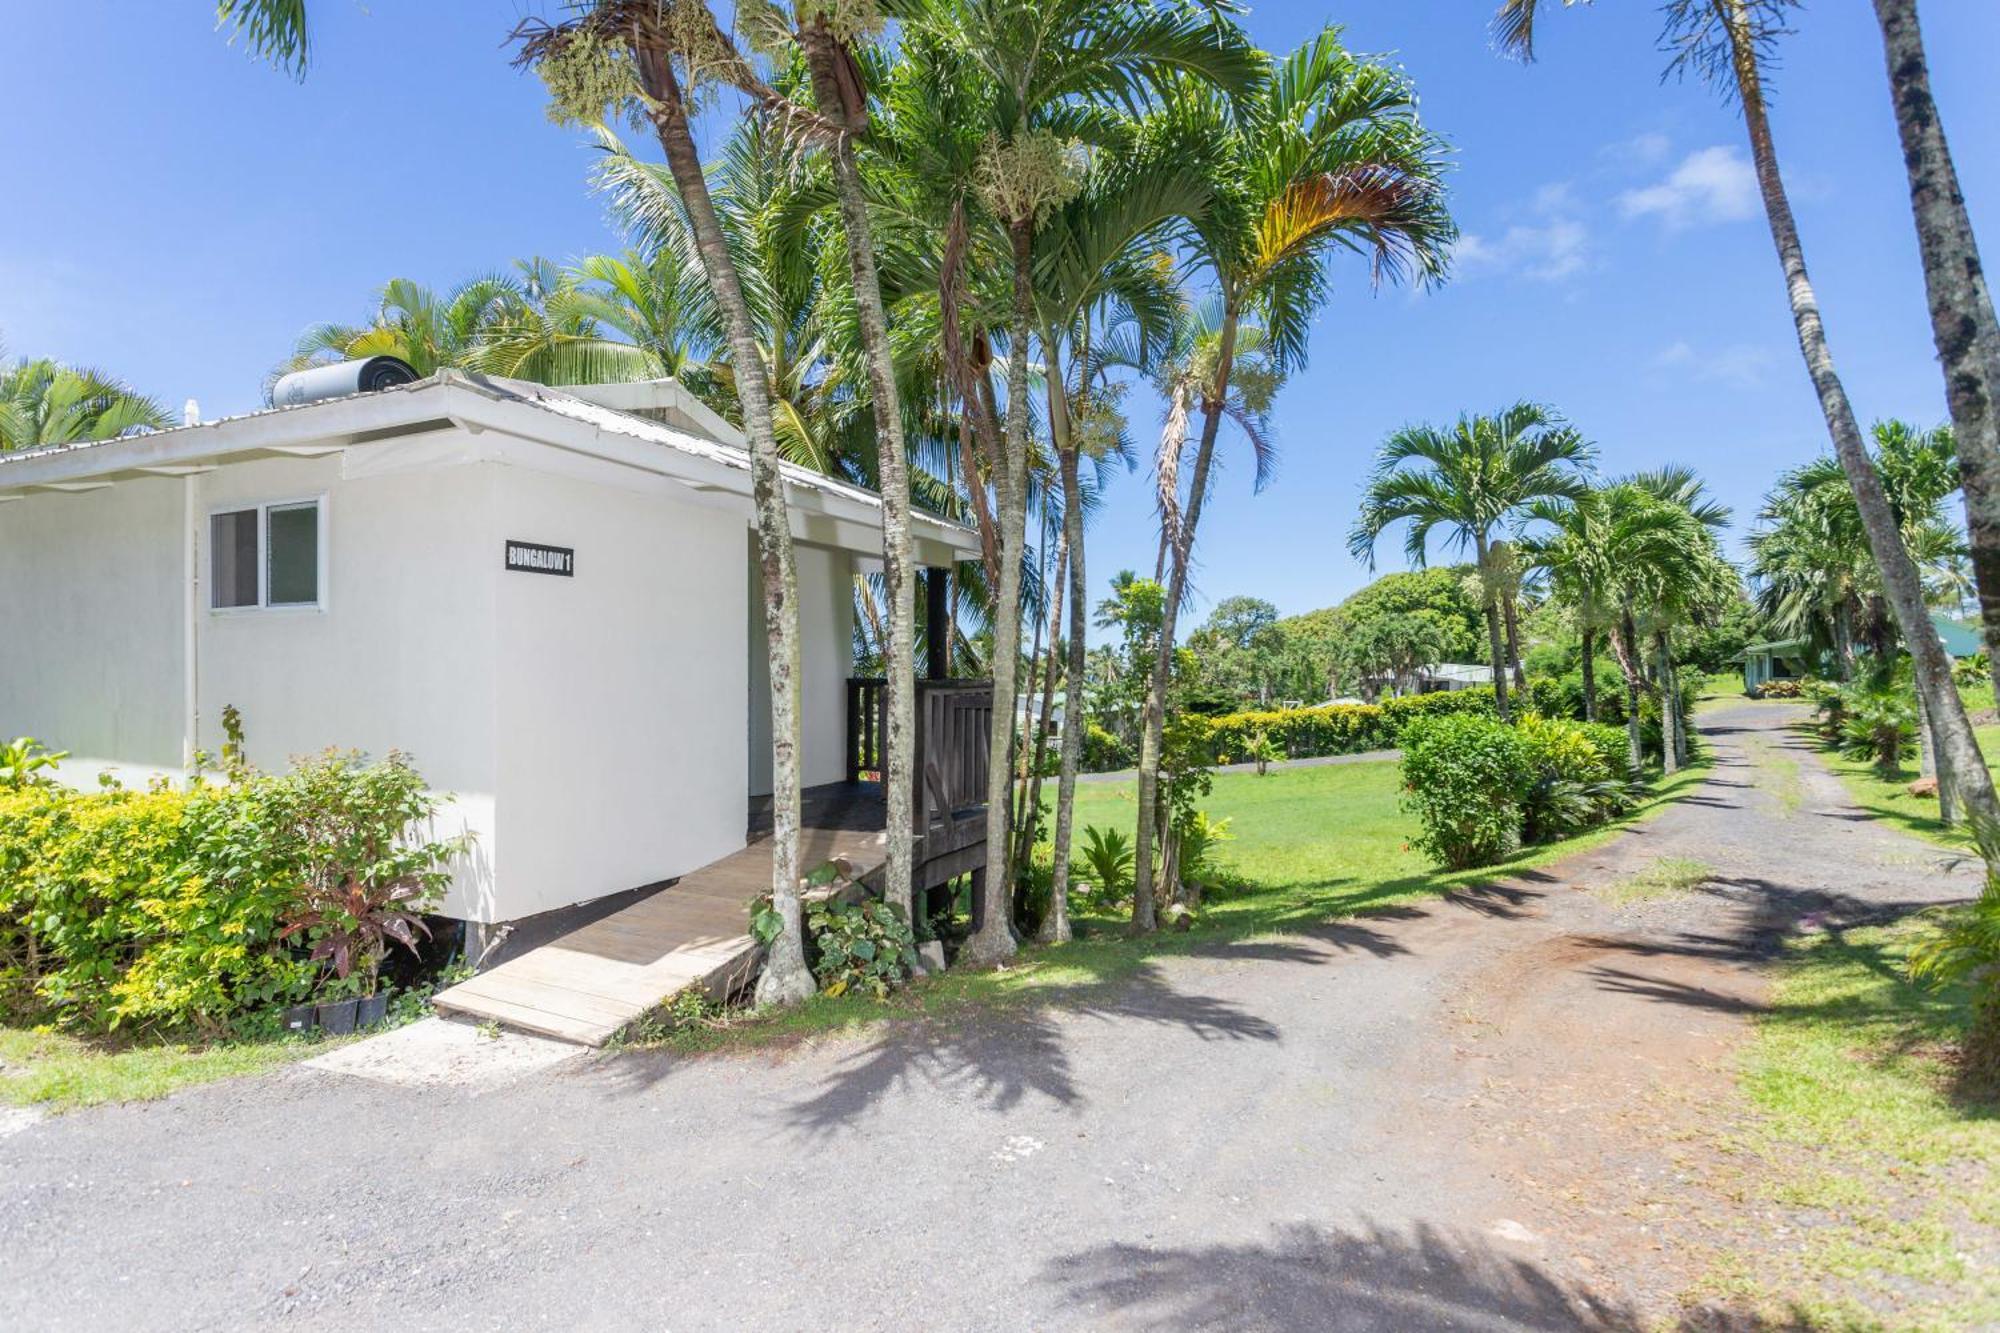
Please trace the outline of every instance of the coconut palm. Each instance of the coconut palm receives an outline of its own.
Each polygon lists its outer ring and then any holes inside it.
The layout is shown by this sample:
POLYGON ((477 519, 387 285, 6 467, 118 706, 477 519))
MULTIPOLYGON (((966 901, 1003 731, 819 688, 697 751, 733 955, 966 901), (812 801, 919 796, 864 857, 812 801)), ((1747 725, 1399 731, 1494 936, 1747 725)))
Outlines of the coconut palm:
POLYGON ((298 339, 291 356, 277 368, 273 376, 320 363, 389 354, 407 362, 422 376, 446 367, 478 369, 488 338, 525 310, 527 299, 519 280, 499 273, 472 278, 443 293, 407 278, 392 279, 378 292, 374 316, 367 324, 322 323, 308 328, 298 339))
MULTIPOLYGON (((1962 796, 1989 873, 2000 873, 2000 802, 1952 677, 1950 661, 1929 624, 1921 576, 1901 536, 1834 361, 1775 147, 1764 86, 1765 66, 1785 27, 1787 0, 1668 0, 1665 44, 1675 52, 1672 69, 1693 71, 1734 98, 1743 115, 1749 146, 1801 351, 1837 456, 1856 497, 1857 508, 1895 620, 1911 650, 1919 694, 1936 738, 1941 766, 1960 777, 1962 796)), ((1540 0, 1504 0, 1495 24, 1503 45, 1526 54, 1532 51, 1533 25, 1540 0)), ((1946 235, 1959 225, 1946 211, 1934 211, 1933 251, 1926 259, 1962 263, 1968 256, 1969 224, 1955 242, 1946 235)), ((1937 188, 1941 132, 1928 140, 1920 131, 1914 138, 1919 160, 1912 164, 1912 187, 1937 188)), ((2000 339, 1975 314, 1974 354, 1990 369, 1999 365, 2000 339)), ((1952 299, 1933 287, 1934 329, 1950 332, 1952 299)), ((1926 114, 1926 97, 1899 111, 1899 127, 1926 114)), ((1993 493, 1981 483, 1978 503, 1983 527, 1993 493)), ((1898 0, 1888 0, 1885 27, 1904 14, 1898 0)), ((1914 97, 1918 87, 1912 70, 1898 97, 1914 97)), ((1984 399, 1991 403, 1991 374, 1984 399)))
MULTIPOLYGON (((1348 53, 1329 27, 1281 60, 1253 96, 1226 101, 1206 87, 1179 87, 1167 109, 1187 122, 1189 141, 1207 140, 1218 164, 1218 202, 1189 225, 1186 243, 1194 270, 1211 281, 1219 311, 1211 377, 1189 408, 1201 418, 1191 458, 1177 470, 1187 492, 1169 506, 1166 621, 1146 690, 1139 757, 1134 928, 1151 929, 1155 923, 1154 846, 1164 714, 1178 614, 1187 596, 1191 558, 1236 370, 1239 336, 1246 320, 1261 325, 1275 367, 1288 371, 1303 362, 1312 317, 1330 295, 1329 257, 1345 250, 1367 255, 1376 279, 1427 278, 1440 271, 1452 233, 1441 184, 1443 145, 1417 117, 1414 87, 1395 67, 1348 53)), ((1161 455, 1179 462, 1179 452, 1168 447, 1161 455)))
MULTIPOLYGON (((1373 565, 1376 544, 1387 527, 1406 522, 1405 553, 1413 568, 1427 565, 1432 535, 1440 533, 1455 550, 1473 553, 1476 571, 1491 575, 1495 534, 1524 518, 1538 501, 1575 500, 1588 490, 1586 471, 1595 449, 1547 408, 1523 401, 1493 416, 1461 416, 1453 427, 1410 426, 1392 435, 1381 448, 1348 544, 1354 556, 1373 565)), ((1502 718, 1510 717, 1501 604, 1488 579, 1483 599, 1497 707, 1502 718)))
POLYGON ((66 366, 49 359, 19 360, 10 365, 0 364, 0 452, 112 438, 135 429, 158 429, 171 425, 171 418, 159 402, 96 370, 66 366))

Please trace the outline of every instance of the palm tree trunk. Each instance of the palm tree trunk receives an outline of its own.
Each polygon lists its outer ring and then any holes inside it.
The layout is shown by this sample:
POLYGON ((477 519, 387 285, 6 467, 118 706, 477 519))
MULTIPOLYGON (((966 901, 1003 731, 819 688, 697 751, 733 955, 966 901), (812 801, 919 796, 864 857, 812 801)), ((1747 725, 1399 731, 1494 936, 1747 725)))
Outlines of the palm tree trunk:
MULTIPOLYGON (((1499 611, 1496 604, 1498 599, 1488 588, 1484 595, 1484 612, 1487 623, 1497 714, 1502 722, 1511 721, 1506 678, 1506 659, 1499 611)), ((1489 546, 1485 533, 1475 534, 1475 549, 1484 588, 1489 569, 1489 546)))
POLYGON ((823 15, 804 28, 802 38, 821 115, 839 116, 845 132, 830 151, 876 425, 878 470, 883 522, 884 585, 888 611, 887 638, 879 638, 884 658, 886 729, 883 783, 886 811, 886 859, 883 882, 883 900, 915 921, 913 886, 916 648, 909 467, 887 318, 876 266, 866 196, 851 136, 867 129, 867 111, 857 94, 843 97, 838 68, 852 59, 836 44, 823 15))
POLYGON ((634 27, 635 62, 648 98, 647 107, 671 173, 687 211, 707 281, 722 315, 737 370, 736 386, 749 439, 753 497, 767 639, 773 752, 772 902, 782 928, 771 944, 755 991, 758 1004, 793 1003, 811 996, 817 988, 804 959, 800 904, 799 829, 801 818, 799 655, 796 564, 774 430, 773 410, 753 320, 729 246, 714 205, 669 52, 634 27))
POLYGON ((1513 684, 1516 690, 1526 691, 1525 675, 1521 657, 1517 607, 1513 594, 1504 592, 1500 596, 1506 635, 1506 641, 1513 684))
POLYGON ((998 493, 999 583, 994 597, 992 658, 993 706, 989 750, 987 829, 984 874, 985 912, 979 928, 964 946, 964 956, 974 964, 994 963, 1013 956, 1018 948, 1010 918, 1012 887, 1011 829, 1013 764, 1021 631, 1022 557, 1025 545, 1029 418, 1028 342, 1033 324, 1032 224, 1024 220, 1012 223, 1014 308, 1009 340, 1006 418, 1002 455, 995 470, 998 493))
POLYGON ((1595 634, 1593 629, 1585 628, 1581 630, 1581 647, 1582 699, 1585 722, 1596 722, 1596 685, 1594 661, 1595 645, 1595 634))
POLYGON ((1629 762, 1635 776, 1644 773, 1644 757, 1640 721, 1641 692, 1636 627, 1629 599, 1623 607, 1618 630, 1620 666, 1625 679, 1626 705, 1626 723, 1629 762))
POLYGON ((1852 680, 1855 667, 1851 609, 1847 598, 1843 597, 1834 608, 1833 625, 1836 653, 1839 661, 1843 681, 1852 680))
POLYGON ((1087 589, 1084 565, 1085 553, 1078 450, 1070 435, 1066 395, 1056 395, 1055 426, 1064 500, 1063 523, 1069 558, 1069 633, 1064 684, 1065 698, 1053 848, 1051 900, 1038 937, 1057 943, 1071 938, 1068 899, 1075 794, 1085 729, 1083 690, 1086 669, 1087 589))
POLYGON ((1661 704, 1663 772, 1670 775, 1678 771, 1682 759, 1677 701, 1667 636, 1663 630, 1655 630, 1654 640, 1661 704))
POLYGON ((1040 695, 1033 748, 1026 784, 1025 812, 1019 837, 1018 863, 1025 865, 1032 857, 1034 845, 1038 838, 1041 814, 1039 801, 1056 685, 1060 672, 1062 613, 1064 609, 1068 559, 1066 534, 1057 538, 1056 577, 1050 597, 1050 613, 1048 617, 1048 651, 1044 657, 1037 648, 1037 656, 1041 661, 1040 695))
POLYGON ((1927 59, 1914 0, 1875 0, 1923 265, 1935 345, 1942 366, 1966 506, 1968 546, 1978 592, 1983 635, 1997 692, 2000 698, 2000 402, 2000 325, 1941 120, 1930 90, 1927 59))
MULTIPOLYGON (((1017 732, 1019 751, 1016 757, 1014 827, 1015 846, 1011 857, 1017 867, 1025 865, 1031 851, 1033 832, 1029 810, 1035 769, 1032 727, 1024 732, 1017 732)), ((1032 711, 1044 680, 1042 656, 1043 618, 1036 615, 1026 657, 1027 669, 1025 684, 1020 688, 1019 695, 1032 711)), ((1037 549, 1037 583, 1045 597, 1048 587, 1049 521, 1045 508, 1037 549)))
POLYGON ((2000 803, 1951 675, 1950 662, 1929 622, 1919 574, 1905 546, 1843 385, 1835 370, 1816 298, 1808 276, 1795 221, 1778 166, 1763 97, 1755 47, 1744 0, 1725 0, 1734 72, 1762 197, 1783 270, 1802 354, 1818 394, 1830 434, 1855 496, 1859 513, 1889 601, 1916 667, 1917 685, 1936 724, 1940 755, 1953 773, 1989 873, 2000 872, 2000 803))
POLYGON ((1142 711, 1142 729, 1138 773, 1138 842, 1135 848, 1133 930, 1143 932, 1157 928, 1153 844, 1159 802, 1159 770, 1163 737, 1165 695, 1170 684, 1177 616, 1187 588, 1188 567, 1232 374, 1240 311, 1233 295, 1225 303, 1219 337, 1214 383, 1206 389, 1202 435, 1192 470, 1188 503, 1175 529, 1160 637, 1142 711))

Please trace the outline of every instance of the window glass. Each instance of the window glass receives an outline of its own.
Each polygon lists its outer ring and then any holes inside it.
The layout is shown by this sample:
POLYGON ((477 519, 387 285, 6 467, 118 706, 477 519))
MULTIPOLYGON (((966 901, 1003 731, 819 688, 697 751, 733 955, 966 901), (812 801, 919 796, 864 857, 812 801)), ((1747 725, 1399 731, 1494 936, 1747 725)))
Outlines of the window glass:
POLYGON ((258 510, 249 509, 211 515, 211 605, 218 609, 253 607, 259 605, 258 566, 258 510))
POLYGON ((266 538, 268 545, 268 604, 272 606, 315 605, 319 599, 319 512, 317 503, 273 507, 266 511, 266 538))

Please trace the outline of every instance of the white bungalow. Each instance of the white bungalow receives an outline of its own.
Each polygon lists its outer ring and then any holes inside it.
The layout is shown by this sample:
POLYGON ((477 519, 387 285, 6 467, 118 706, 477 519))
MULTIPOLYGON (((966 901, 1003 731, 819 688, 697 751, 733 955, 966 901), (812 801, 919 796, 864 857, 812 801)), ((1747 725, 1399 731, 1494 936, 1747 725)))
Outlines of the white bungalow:
MULTIPOLYGON (((445 913, 473 923, 500 923, 675 878, 745 847, 755 797, 770 790, 767 681, 746 452, 737 432, 673 382, 555 389, 446 371, 424 380, 133 437, 0 456, 0 734, 34 736, 71 753, 61 776, 83 786, 108 770, 130 781, 186 772, 196 751, 219 752, 224 706, 241 711, 251 762, 270 769, 325 747, 407 751, 477 844, 444 903, 445 913)), ((880 556, 880 509, 874 493, 792 466, 784 474, 798 552, 804 705, 803 770, 808 785, 855 778, 862 694, 849 685, 854 576, 880 556)), ((919 560, 935 568, 979 555, 976 535, 954 522, 920 515, 914 533, 919 560)))

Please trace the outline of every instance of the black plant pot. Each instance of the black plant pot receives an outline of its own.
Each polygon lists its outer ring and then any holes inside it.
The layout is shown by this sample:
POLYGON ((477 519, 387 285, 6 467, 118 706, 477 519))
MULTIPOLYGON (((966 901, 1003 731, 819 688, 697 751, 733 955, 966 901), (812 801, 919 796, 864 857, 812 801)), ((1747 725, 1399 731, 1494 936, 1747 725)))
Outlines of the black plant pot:
POLYGON ((303 1034, 311 1031, 316 1026, 316 1006, 309 1004, 287 1006, 282 1012, 283 1027, 286 1032, 303 1034))
POLYGON ((318 1005, 316 1011, 319 1026, 329 1034, 338 1035, 350 1034, 355 1030, 358 1001, 353 998, 318 1005))
POLYGON ((364 1029, 372 1027, 383 1022, 386 1018, 389 997, 388 992, 384 991, 360 998, 357 1002, 356 1022, 358 1027, 364 1029))

